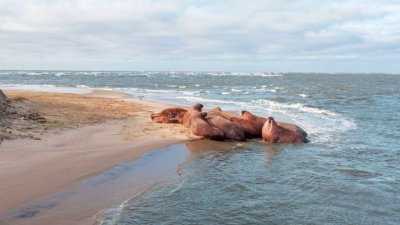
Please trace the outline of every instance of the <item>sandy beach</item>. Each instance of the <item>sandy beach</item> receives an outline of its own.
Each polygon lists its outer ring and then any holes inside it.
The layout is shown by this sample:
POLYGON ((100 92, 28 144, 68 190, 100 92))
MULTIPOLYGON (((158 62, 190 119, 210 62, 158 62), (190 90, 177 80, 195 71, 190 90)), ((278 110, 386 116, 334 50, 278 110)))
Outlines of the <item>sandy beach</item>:
POLYGON ((137 159, 145 152, 194 138, 183 126, 175 124, 157 124, 151 122, 149 114, 158 111, 167 106, 163 104, 137 100, 125 94, 108 91, 96 91, 85 95, 35 92, 20 92, 10 91, 5 93, 17 106, 27 111, 38 113, 46 122, 35 122, 26 127, 26 123, 17 121, 7 128, 16 134, 0 144, 0 217, 24 204, 41 198, 50 194, 62 191, 80 184, 83 179, 109 168, 119 163, 137 159))

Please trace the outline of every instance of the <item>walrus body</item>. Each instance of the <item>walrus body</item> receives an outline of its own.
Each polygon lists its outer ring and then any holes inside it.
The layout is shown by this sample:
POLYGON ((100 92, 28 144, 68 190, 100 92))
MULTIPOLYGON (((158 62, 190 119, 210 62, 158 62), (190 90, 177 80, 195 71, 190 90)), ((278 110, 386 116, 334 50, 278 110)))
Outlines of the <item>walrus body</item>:
POLYGON ((208 116, 219 116, 224 118, 228 120, 242 128, 244 132, 246 138, 261 138, 261 134, 262 126, 257 123, 253 121, 245 120, 233 114, 225 112, 222 111, 220 107, 216 107, 208 112, 208 116))
POLYGON ((200 112, 202 111, 203 105, 201 104, 195 104, 185 112, 183 116, 182 123, 185 127, 190 128, 190 126, 192 115, 193 113, 200 112))
POLYGON ((238 117, 235 115, 230 113, 224 112, 222 111, 220 107, 215 107, 217 108, 212 109, 207 112, 208 114, 208 116, 220 116, 228 120, 229 120, 234 117, 238 117))
MULTIPOLYGON (((253 121, 258 124, 259 127, 260 125, 262 128, 267 120, 267 118, 260 117, 253 114, 247 111, 243 110, 241 115, 240 118, 251 121, 253 121)), ((297 132, 302 135, 306 137, 309 135, 301 128, 296 125, 290 123, 275 121, 279 126, 283 127, 292 131, 297 132)))
POLYGON ((218 128, 222 130, 226 139, 238 141, 245 141, 246 139, 245 134, 242 128, 236 124, 220 116, 208 116, 207 115, 206 120, 209 124, 218 128))
POLYGON ((247 120, 237 117, 231 117, 229 120, 242 128, 245 134, 246 138, 261 138, 262 128, 263 128, 263 124, 259 123, 255 122, 257 121, 247 120))
POLYGON ((291 130, 279 125, 278 124, 274 119, 273 117, 269 117, 266 121, 263 127, 262 132, 262 137, 266 142, 273 143, 306 143, 307 141, 306 136, 301 134, 302 133, 291 130))
POLYGON ((225 138, 224 132, 220 129, 214 126, 213 126, 206 121, 205 118, 208 114, 204 112, 202 113, 195 110, 191 112, 191 116, 190 129, 193 135, 201 136, 215 140, 224 140, 225 138))
POLYGON ((151 118, 153 122, 160 123, 182 123, 182 122, 184 115, 187 111, 187 110, 182 108, 176 107, 172 108, 169 108, 165 109, 158 113, 154 113, 150 115, 151 118))

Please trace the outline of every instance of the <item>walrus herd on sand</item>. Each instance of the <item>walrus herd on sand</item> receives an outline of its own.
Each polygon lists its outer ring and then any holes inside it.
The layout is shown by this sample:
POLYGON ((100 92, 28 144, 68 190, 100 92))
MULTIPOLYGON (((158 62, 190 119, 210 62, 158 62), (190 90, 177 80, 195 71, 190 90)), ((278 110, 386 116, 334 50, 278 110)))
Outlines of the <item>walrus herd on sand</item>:
POLYGON ((188 109, 177 107, 165 109, 158 113, 151 114, 151 118, 153 122, 162 123, 179 123, 190 129, 192 134, 198 136, 202 136, 209 139, 222 141, 223 140, 244 141, 251 138, 260 138, 269 143, 304 143, 308 142, 307 137, 307 133, 299 127, 293 124, 275 121, 273 117, 263 118, 244 110, 241 113, 240 117, 223 111, 218 107, 205 112, 202 111, 204 105, 200 104, 196 104, 188 109))

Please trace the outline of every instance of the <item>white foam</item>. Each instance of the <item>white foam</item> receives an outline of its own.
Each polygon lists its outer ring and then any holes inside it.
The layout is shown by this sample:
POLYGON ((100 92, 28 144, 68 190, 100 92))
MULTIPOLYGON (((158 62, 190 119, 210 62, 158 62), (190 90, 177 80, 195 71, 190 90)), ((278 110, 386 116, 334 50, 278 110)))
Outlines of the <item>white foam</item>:
POLYGON ((231 94, 231 92, 221 92, 222 95, 227 95, 231 94))
POLYGON ((196 97, 182 96, 178 96, 175 98, 179 99, 183 99, 190 102, 197 102, 210 103, 214 103, 236 105, 237 103, 232 101, 228 101, 212 99, 208 99, 200 97, 196 97))
POLYGON ((144 89, 145 92, 154 93, 175 93, 178 91, 174 90, 160 90, 148 89, 144 89))
POLYGON ((75 87, 80 88, 89 88, 89 86, 81 84, 77 84, 79 85, 75 85, 75 87))
POLYGON ((345 132, 356 128, 357 126, 351 118, 348 118, 338 113, 327 110, 305 105, 300 103, 281 103, 268 100, 254 100, 249 103, 247 107, 252 108, 256 111, 261 112, 262 115, 269 115, 274 116, 277 114, 282 114, 293 120, 287 122, 293 122, 297 124, 309 133, 314 138, 312 142, 332 142, 337 133, 345 132))
POLYGON ((39 85, 30 85, 16 84, 12 84, 10 85, 0 85, 0 88, 4 90, 26 91, 41 92, 46 92, 67 93, 73 93, 80 94, 89 93, 91 90, 91 88, 85 87, 66 87, 47 84, 39 85))
POLYGON ((299 94, 297 95, 303 98, 309 98, 311 96, 304 94, 299 94))
POLYGON ((59 77, 66 75, 64 72, 57 72, 53 75, 59 77))
POLYGON ((185 95, 189 95, 192 96, 197 92, 189 91, 182 91, 181 93, 185 95))

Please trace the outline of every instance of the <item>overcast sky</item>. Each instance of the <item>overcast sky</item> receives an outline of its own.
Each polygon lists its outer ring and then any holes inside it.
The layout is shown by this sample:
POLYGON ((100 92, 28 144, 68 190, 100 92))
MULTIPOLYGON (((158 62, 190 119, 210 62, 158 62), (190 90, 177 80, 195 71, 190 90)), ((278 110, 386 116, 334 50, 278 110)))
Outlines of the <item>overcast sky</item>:
POLYGON ((330 0, 257 0, 241 1, 195 0, 177 1, 99 0, 0 0, 0 69, 121 70, 182 70, 304 72, 377 72, 400 73, 400 0, 330 0))

